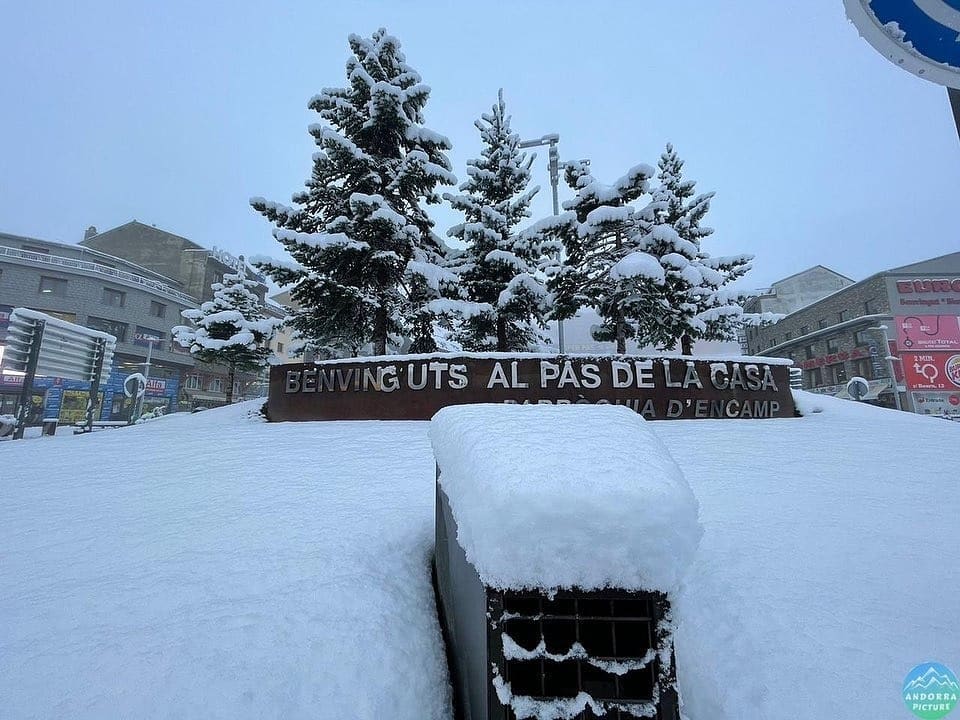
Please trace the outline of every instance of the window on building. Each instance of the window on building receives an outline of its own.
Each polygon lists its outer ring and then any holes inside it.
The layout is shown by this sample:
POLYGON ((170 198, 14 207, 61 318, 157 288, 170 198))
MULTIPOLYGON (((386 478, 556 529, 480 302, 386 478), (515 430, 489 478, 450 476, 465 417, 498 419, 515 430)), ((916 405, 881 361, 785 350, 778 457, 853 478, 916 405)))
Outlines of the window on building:
POLYGON ((844 363, 837 363, 826 368, 826 374, 828 378, 828 384, 841 384, 846 383, 847 379, 846 369, 844 363))
POLYGON ((861 330, 855 333, 855 341, 857 346, 868 346, 876 342, 876 339, 871 331, 861 330))
POLYGON ((21 249, 26 252, 30 252, 40 254, 48 255, 50 251, 48 248, 36 246, 28 245, 22 245, 21 249))
POLYGON ((866 315, 878 314, 881 312, 880 307, 880 303, 875 297, 866 301, 864 305, 866 315))
POLYGON ((241 392, 241 384, 239 380, 235 380, 233 384, 233 388, 232 393, 235 398, 239 397, 241 392))
POLYGON ((814 345, 806 345, 805 348, 805 355, 807 359, 811 359, 815 357, 814 345))
POLYGON ((61 278, 41 276, 38 292, 42 295, 50 295, 60 297, 66 297, 67 293, 67 280, 61 278))
POLYGON ((827 349, 828 353, 835 353, 839 352, 840 348, 840 339, 837 337, 827 339, 827 349))
POLYGON ((277 342, 277 353, 281 355, 284 351, 284 344, 280 342, 277 342))
POLYGON ((819 321, 818 326, 820 329, 828 327, 830 324, 829 320, 825 318, 821 318, 819 321))
POLYGON ((871 358, 861 358, 853 362, 853 367, 854 373, 858 376, 868 380, 874 379, 873 368, 873 364, 871 358))
POLYGON ((208 390, 212 392, 216 392, 218 393, 223 391, 223 382, 221 378, 212 378, 209 383, 208 390))
POLYGON ((156 301, 151 301, 150 306, 150 315, 154 317, 161 318, 165 318, 167 305, 156 301))
POLYGON ((785 335, 785 341, 788 341, 792 339, 792 333, 790 332, 786 332, 785 335))
POLYGON ((185 388, 191 390, 199 390, 201 387, 201 380, 200 376, 195 374, 190 375, 186 376, 185 383, 185 388))
POLYGON ((811 328, 807 325, 805 325, 800 327, 800 333, 801 335, 805 335, 809 334, 811 328))
POLYGON ((125 299, 126 293, 108 287, 104 287, 102 297, 102 302, 104 304, 116 307, 123 307, 125 304, 125 299))
POLYGON ((806 371, 806 388, 816 388, 823 385, 821 368, 813 368, 806 371))
POLYGON ((839 322, 844 322, 850 319, 850 310, 841 310, 838 314, 838 318, 839 322))
POLYGON ((122 322, 91 316, 87 317, 86 327, 108 333, 115 336, 119 342, 126 342, 128 325, 122 322))

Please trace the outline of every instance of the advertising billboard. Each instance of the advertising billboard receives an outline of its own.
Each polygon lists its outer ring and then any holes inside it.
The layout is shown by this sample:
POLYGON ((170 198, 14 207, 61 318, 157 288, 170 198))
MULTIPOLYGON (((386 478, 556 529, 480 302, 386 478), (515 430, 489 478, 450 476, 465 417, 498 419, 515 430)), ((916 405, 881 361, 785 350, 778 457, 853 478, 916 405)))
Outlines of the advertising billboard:
POLYGON ((897 336, 897 342, 899 347, 905 350, 915 351, 924 350, 960 350, 960 318, 956 315, 918 315, 914 316, 896 316, 897 336))
POLYGON ((931 352, 919 353, 907 352, 901 354, 907 387, 912 390, 953 391, 960 390, 960 352, 931 352))
POLYGON ((937 415, 960 416, 960 388, 955 392, 918 392, 912 393, 917 414, 937 415))

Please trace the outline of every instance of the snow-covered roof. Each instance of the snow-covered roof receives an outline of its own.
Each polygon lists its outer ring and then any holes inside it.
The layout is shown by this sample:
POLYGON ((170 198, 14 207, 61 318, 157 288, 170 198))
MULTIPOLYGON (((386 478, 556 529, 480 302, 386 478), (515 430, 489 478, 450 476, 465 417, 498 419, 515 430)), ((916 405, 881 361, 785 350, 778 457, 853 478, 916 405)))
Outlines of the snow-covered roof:
MULTIPOLYGON (((429 574, 434 531, 435 471, 426 422, 265 423, 249 415, 257 406, 249 403, 100 433, 0 441, 0 691, 4 720, 32 718, 195 717, 239 719, 277 717, 451 720, 449 679, 429 574)), ((857 720, 906 716, 899 690, 909 668, 928 659, 960 666, 960 625, 956 621, 960 578, 953 555, 960 542, 960 493, 956 493, 960 425, 799 392, 804 417, 791 419, 666 421, 648 424, 679 465, 699 503, 703 536, 674 604, 679 681, 688 720, 857 720)))
POLYGON ((433 417, 430 436, 440 472, 439 481, 450 502, 461 545, 486 586, 501 588, 618 588, 671 591, 677 587, 700 539, 696 500, 673 458, 642 416, 621 405, 525 405, 483 404, 445 407, 433 417))

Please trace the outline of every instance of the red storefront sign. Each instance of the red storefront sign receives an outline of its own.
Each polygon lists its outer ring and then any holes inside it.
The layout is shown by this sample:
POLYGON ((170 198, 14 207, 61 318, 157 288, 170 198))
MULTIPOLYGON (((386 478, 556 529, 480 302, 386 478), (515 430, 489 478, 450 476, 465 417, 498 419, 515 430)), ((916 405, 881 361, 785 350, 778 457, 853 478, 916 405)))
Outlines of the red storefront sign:
POLYGON ((798 366, 804 370, 838 363, 861 358, 869 357, 870 353, 868 348, 858 347, 849 352, 845 351, 809 359, 800 362, 798 366))
POLYGON ((943 293, 960 292, 960 278, 942 278, 937 279, 898 280, 896 284, 898 292, 903 294, 910 293, 943 293))
POLYGON ((146 391, 149 392, 159 394, 164 394, 166 390, 166 380, 161 378, 147 378, 146 391))
POLYGON ((914 353, 907 352, 901 354, 902 361, 907 387, 912 390, 955 390, 960 389, 960 353, 942 352, 914 353))

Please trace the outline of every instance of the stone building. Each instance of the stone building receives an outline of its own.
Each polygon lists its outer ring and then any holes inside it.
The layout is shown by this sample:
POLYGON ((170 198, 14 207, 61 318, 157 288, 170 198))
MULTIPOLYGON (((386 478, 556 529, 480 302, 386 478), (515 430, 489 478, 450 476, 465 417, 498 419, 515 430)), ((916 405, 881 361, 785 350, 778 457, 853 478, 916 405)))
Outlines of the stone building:
POLYGON ((244 266, 248 276, 259 281, 255 292, 263 303, 267 288, 263 277, 238 258, 219 248, 208 249, 189 239, 135 220, 101 233, 92 225, 86 232, 80 245, 126 260, 172 279, 188 294, 203 302, 212 299, 211 285, 222 280, 224 274, 236 272, 239 267, 244 266))
POLYGON ((927 414, 960 416, 960 267, 960 252, 882 271, 836 291, 789 314, 776 324, 749 330, 746 339, 749 354, 791 358, 803 370, 804 389, 849 398, 845 385, 855 375, 868 380, 869 390, 864 399, 871 403, 927 414))
POLYGON ((758 291, 743 305, 746 313, 766 313, 789 314, 845 287, 854 284, 853 280, 822 265, 817 265, 773 283, 770 287, 758 291))

